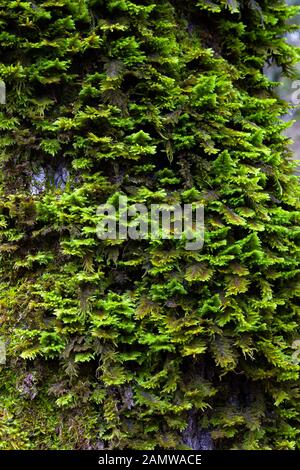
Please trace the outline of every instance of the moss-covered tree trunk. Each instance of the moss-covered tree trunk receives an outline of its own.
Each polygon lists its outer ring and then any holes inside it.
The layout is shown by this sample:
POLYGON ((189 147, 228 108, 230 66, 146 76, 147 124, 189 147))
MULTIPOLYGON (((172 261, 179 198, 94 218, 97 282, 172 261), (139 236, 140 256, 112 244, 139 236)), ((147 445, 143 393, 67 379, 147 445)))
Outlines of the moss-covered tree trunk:
POLYGON ((299 449, 299 367, 295 350, 300 333, 296 299, 297 281, 297 227, 299 188, 291 168, 288 144, 280 118, 288 107, 275 96, 274 85, 263 74, 265 63, 274 61, 289 73, 297 53, 283 40, 287 19, 296 12, 280 0, 45 0, 25 1, 0 0, 0 78, 6 83, 6 104, 0 105, 0 252, 0 335, 7 348, 7 363, 0 366, 0 449, 50 449, 152 448, 299 449), (119 195, 126 195, 130 203, 202 203, 205 207, 205 243, 202 250, 187 251, 182 240, 99 240, 96 233, 98 204, 117 201, 119 195))

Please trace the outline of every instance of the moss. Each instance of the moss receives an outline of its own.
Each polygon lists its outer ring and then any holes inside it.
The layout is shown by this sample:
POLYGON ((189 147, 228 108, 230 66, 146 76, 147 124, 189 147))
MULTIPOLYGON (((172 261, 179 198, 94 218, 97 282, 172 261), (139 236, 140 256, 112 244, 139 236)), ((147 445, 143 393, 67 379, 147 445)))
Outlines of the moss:
POLYGON ((1 336, 6 338, 8 359, 6 366, 1 366, 0 441, 3 449, 181 448, 208 445, 223 449, 299 449, 299 366, 293 362, 293 341, 299 337, 297 296, 299 193, 281 117, 289 107, 274 95, 274 85, 262 72, 267 61, 274 61, 289 75, 299 53, 282 39, 288 29, 287 20, 297 12, 282 1, 185 1, 73 0, 22 2, 0 0, 1 79, 7 84, 7 104, 0 107, 0 209, 1 265, 0 302, 1 336), (201 251, 187 251, 179 240, 135 240, 100 241, 96 233, 98 204, 115 200, 118 194, 127 195, 130 202, 201 202, 205 205, 206 223, 205 245, 201 251))

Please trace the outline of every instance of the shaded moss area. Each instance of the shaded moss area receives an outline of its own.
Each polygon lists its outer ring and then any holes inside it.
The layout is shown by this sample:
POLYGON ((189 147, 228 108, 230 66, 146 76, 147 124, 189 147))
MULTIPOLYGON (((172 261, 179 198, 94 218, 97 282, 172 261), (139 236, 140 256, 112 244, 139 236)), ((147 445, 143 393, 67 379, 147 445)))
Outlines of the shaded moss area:
POLYGON ((7 85, 7 103, 0 106, 0 335, 7 343, 7 363, 0 368, 0 449, 99 449, 103 448, 172 449, 212 447, 222 449, 299 449, 299 366, 293 358, 293 344, 299 337, 299 310, 297 300, 299 257, 299 186, 293 172, 287 138, 282 134, 287 125, 279 119, 289 108, 273 93, 274 85, 262 72, 266 62, 274 61, 289 75, 299 53, 282 38, 296 9, 287 7, 284 1, 227 0, 173 1, 86 0, 0 1, 0 77, 7 85), (183 240, 98 240, 96 207, 106 202, 116 203, 119 195, 126 195, 130 203, 202 203, 205 208, 205 243, 202 251, 186 251, 183 240))

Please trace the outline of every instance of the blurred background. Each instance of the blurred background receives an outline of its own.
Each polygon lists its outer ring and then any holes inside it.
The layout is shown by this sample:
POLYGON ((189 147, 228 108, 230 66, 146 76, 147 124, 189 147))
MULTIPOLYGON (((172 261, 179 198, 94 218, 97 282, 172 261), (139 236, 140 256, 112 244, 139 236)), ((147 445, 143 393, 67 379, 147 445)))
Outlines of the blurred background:
MULTIPOLYGON (((300 61, 297 67, 298 71, 297 76, 292 80, 282 77, 279 70, 274 69, 272 73, 275 80, 281 80, 281 86, 277 89, 280 96, 290 102, 295 106, 295 101, 293 104, 293 97, 297 96, 299 102, 298 109, 292 109, 290 115, 283 117, 287 120, 294 119, 297 121, 287 131, 288 136, 292 138, 294 142, 292 145, 292 149, 294 153, 294 159, 300 160, 300 64, 300 61), (294 81, 299 80, 297 84, 294 81)), ((299 30, 287 35, 288 42, 296 47, 300 47, 300 12, 291 22, 299 25, 299 30)), ((300 0, 287 0, 287 4, 300 7, 300 0)), ((298 169, 297 173, 299 174, 300 170, 300 162, 298 162, 298 169)))
MULTIPOLYGON (((300 160, 300 61, 296 71, 296 75, 292 80, 282 76, 281 68, 273 65, 266 66, 265 73, 274 81, 280 82, 281 84, 277 89, 278 96, 291 103, 292 106, 289 114, 282 117, 286 121, 295 120, 295 123, 285 132, 293 141, 291 148, 294 154, 294 159, 296 160, 300 160)), ((300 11, 299 14, 291 20, 291 23, 299 25, 299 30, 292 33, 287 34, 287 41, 292 45, 300 48, 300 11)), ((300 0, 285 0, 289 5, 298 6, 300 7, 300 0)), ((298 161, 296 173, 300 176, 300 161, 298 161)))

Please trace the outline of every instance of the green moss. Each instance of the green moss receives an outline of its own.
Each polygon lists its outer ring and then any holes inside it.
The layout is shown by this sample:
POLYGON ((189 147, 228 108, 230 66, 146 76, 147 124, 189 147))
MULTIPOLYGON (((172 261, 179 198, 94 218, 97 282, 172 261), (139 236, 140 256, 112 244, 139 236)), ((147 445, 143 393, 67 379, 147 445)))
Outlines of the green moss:
POLYGON ((2 449, 181 448, 186 445, 198 448, 183 433, 193 418, 198 429, 209 433, 217 449, 299 449, 299 366, 293 362, 293 341, 299 338, 299 312, 296 299, 299 258, 299 185, 293 173, 287 139, 282 132, 287 125, 279 118, 289 109, 274 93, 274 85, 262 72, 266 61, 274 61, 289 75, 299 52, 285 43, 286 21, 297 12, 282 1, 147 1, 112 0, 0 1, 0 78, 6 82, 7 103, 0 108, 0 224, 1 230, 0 335, 7 340, 8 363, 1 367, 0 443, 2 449), (96 234, 98 204, 115 200, 118 194, 126 194, 132 202, 203 202, 207 221, 203 251, 186 251, 179 241, 100 241, 96 234))

